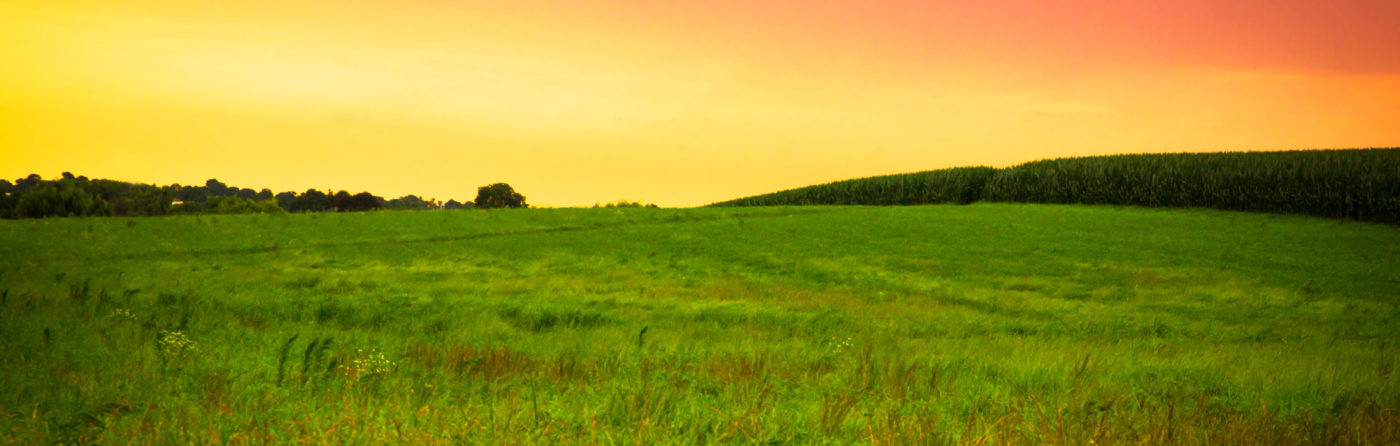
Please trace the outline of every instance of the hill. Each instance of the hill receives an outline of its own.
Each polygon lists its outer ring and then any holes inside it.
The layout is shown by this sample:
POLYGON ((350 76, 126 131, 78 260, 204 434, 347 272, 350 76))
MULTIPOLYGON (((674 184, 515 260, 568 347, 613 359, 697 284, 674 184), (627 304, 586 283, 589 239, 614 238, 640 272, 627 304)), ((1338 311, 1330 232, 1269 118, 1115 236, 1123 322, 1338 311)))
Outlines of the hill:
POLYGON ((1400 224, 1400 148, 1306 151, 1147 154, 1054 159, 1032 162, 1004 169, 985 167, 956 168, 840 181, 716 203, 709 206, 834 205, 900 205, 954 203, 963 204, 979 201, 1070 204, 1103 204, 1160 207, 1201 207, 1228 210, 1299 214, 1400 224))

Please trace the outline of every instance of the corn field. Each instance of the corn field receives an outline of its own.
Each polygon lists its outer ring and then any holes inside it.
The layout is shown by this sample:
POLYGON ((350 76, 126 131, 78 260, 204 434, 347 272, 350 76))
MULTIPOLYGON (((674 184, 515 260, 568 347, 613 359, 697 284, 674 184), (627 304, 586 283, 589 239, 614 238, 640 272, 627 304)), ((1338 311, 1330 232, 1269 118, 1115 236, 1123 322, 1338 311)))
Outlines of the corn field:
POLYGON ((718 203, 710 206, 766 206, 789 205, 907 205, 948 203, 967 204, 979 200, 986 184, 999 169, 989 167, 963 167, 930 171, 855 179, 799 188, 718 203))
POLYGON ((714 206, 797 205, 829 204, 842 205, 897 205, 951 203, 967 204, 974 201, 1127 205, 1157 207, 1197 207, 1254 212, 1287 213, 1400 224, 1400 148, 1381 149, 1261 152, 1146 154, 1069 158, 1038 161, 1003 169, 985 167, 959 168, 842 181, 718 203, 714 206))

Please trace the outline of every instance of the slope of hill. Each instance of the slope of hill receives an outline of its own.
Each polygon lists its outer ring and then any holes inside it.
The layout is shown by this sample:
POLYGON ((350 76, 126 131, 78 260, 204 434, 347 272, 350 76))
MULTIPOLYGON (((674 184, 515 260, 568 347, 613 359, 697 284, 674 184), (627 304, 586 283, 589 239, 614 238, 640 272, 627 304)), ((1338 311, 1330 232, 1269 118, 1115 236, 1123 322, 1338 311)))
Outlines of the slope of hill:
POLYGON ((976 201, 1076 204, 1105 204, 1162 207, 1202 207, 1227 210, 1299 214, 1400 224, 1400 148, 1343 150, 1120 155, 1036 161, 1004 169, 982 167, 949 169, 848 180, 716 203, 710 206, 813 205, 817 204, 868 205, 957 203, 964 204, 976 201))

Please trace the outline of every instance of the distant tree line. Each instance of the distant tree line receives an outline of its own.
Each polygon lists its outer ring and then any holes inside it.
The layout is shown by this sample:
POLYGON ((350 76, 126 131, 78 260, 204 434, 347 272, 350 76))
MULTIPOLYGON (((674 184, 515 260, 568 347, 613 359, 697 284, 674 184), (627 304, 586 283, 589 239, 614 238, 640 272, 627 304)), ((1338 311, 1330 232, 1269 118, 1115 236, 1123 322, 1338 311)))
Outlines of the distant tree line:
POLYGON ((596 203, 591 207, 596 208, 659 208, 659 205, 644 203, 639 201, 633 202, 625 200, 619 200, 607 203, 596 203))
POLYGON ((309 189, 300 193, 288 191, 275 194, 269 189, 256 190, 229 186, 215 179, 207 180, 203 186, 175 184, 160 186, 103 179, 93 179, 64 172, 59 179, 45 180, 36 173, 13 181, 0 179, 0 219, 87 216, 150 216, 174 214, 220 214, 298 212, 357 212, 379 210, 463 209, 505 207, 527 207, 524 196, 502 182, 479 188, 476 200, 464 203, 453 200, 443 203, 412 194, 389 200, 364 191, 354 195, 344 190, 332 192, 309 189))

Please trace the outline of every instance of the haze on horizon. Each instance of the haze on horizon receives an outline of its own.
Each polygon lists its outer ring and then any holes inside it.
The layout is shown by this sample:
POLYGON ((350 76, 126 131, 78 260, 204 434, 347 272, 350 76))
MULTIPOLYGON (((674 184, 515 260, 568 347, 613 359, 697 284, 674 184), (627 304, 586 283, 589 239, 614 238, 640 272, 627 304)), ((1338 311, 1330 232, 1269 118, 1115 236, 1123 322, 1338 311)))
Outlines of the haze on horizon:
POLYGON ((968 165, 1004 166, 1043 158, 1118 153, 1400 146, 1400 3, 1390 0, 1320 1, 1286 0, 1135 2, 1114 1, 770 1, 651 2, 642 0, 470 2, 416 0, 266 1, 138 0, 121 2, 6 0, 0 8, 0 129, 0 179, 62 172, 154 184, 200 184, 212 177, 234 186, 299 191, 312 188, 469 201, 479 185, 507 181, 537 205, 570 206, 625 199, 682 207, 840 179, 968 165))

